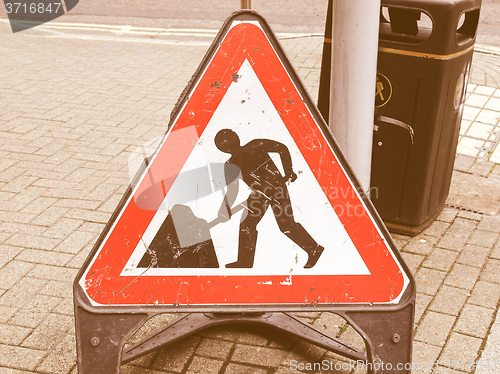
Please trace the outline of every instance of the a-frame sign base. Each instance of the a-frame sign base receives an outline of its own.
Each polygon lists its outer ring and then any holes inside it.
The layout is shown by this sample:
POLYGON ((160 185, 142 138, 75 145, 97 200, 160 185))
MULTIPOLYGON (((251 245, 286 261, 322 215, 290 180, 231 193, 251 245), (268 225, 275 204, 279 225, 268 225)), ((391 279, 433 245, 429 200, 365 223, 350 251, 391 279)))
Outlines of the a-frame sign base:
POLYGON ((411 296, 406 304, 390 308, 368 307, 356 310, 340 308, 332 308, 331 312, 335 313, 344 318, 364 339, 366 351, 351 346, 311 325, 288 312, 203 313, 185 313, 164 327, 124 350, 127 340, 149 319, 160 313, 156 312, 136 312, 132 310, 110 313, 94 311, 83 304, 79 295, 75 295, 75 312, 78 361, 78 373, 83 374, 119 374, 121 365, 125 364, 167 345, 214 326, 237 324, 245 324, 266 326, 289 334, 367 366, 367 374, 399 373, 410 374, 415 298, 411 296))
POLYGON ((264 19, 252 10, 234 14, 227 20, 173 111, 166 135, 156 152, 146 160, 104 230, 75 280, 74 299, 79 374, 119 374, 120 366, 160 347, 214 325, 242 323, 267 326, 293 335, 355 361, 366 363, 368 374, 410 373, 415 294, 414 279, 377 213, 352 172, 318 111, 264 19), (364 339, 366 351, 348 345, 291 315, 290 312, 333 312, 344 318, 364 339), (187 313, 157 332, 124 351, 127 340, 149 319, 163 313, 187 313))

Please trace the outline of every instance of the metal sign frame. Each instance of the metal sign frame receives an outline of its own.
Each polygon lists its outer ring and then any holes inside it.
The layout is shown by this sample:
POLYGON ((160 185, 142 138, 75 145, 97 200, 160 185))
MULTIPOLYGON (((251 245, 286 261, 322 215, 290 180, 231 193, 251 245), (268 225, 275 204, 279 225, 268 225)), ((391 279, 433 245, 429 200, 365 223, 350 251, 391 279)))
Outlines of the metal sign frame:
MULTIPOLYGON (((75 318, 79 374, 100 373, 119 373, 121 363, 128 362, 162 346, 214 325, 237 323, 257 324, 269 326, 284 331, 352 359, 368 362, 368 373, 375 374, 384 372, 409 373, 406 369, 398 370, 399 366, 407 368, 411 360, 411 352, 415 303, 415 283, 413 277, 370 201, 359 188, 361 198, 410 281, 398 304, 374 304, 370 303, 354 304, 320 304, 313 302, 297 305, 284 304, 262 305, 210 305, 206 306, 174 305, 118 305, 100 306, 92 305, 80 284, 81 280, 124 205, 131 195, 135 180, 128 189, 75 279, 74 291, 75 318), (366 346, 366 352, 351 347, 291 315, 293 311, 326 311, 335 313, 347 320, 364 339, 366 346), (166 312, 187 313, 162 329, 122 353, 123 347, 128 339, 150 318, 166 312), (389 366, 395 369, 387 371, 389 366)), ((170 127, 189 97, 195 83, 213 57, 222 38, 234 20, 253 20, 259 22, 276 53, 280 59, 315 120, 322 130, 354 185, 360 186, 329 132, 322 117, 310 98, 267 23, 257 12, 245 10, 234 13, 224 24, 187 87, 182 94, 172 113, 170 127)), ((145 171, 140 170, 136 179, 145 171)))

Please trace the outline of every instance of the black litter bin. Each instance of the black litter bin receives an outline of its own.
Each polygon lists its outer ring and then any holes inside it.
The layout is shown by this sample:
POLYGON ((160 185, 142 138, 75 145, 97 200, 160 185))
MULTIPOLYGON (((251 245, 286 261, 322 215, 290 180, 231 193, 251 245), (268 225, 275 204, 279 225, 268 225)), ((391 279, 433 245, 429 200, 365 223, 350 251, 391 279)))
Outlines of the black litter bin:
POLYGON ((382 4, 376 90, 375 128, 373 144, 371 196, 373 202, 390 231, 414 236, 430 225, 443 208, 449 190, 465 97, 465 93, 478 23, 481 0, 383 0, 382 4))

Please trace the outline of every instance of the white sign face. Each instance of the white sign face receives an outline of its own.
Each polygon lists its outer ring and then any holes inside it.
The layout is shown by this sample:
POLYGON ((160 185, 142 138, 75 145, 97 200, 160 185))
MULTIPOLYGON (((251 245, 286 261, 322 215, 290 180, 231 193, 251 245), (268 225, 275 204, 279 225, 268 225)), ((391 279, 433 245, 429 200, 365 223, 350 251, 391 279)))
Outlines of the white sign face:
MULTIPOLYGON (((175 181, 123 271, 121 275, 141 276, 156 275, 279 275, 302 274, 335 274, 339 275, 370 274, 367 268, 317 181, 248 61, 246 59, 238 72, 238 80, 232 83, 175 181), (258 234, 254 266, 250 268, 225 268, 225 264, 237 261, 239 226, 245 210, 239 210, 229 221, 220 223, 209 230, 220 266, 219 268, 148 268, 137 267, 167 216, 171 208, 178 204, 188 205, 195 216, 208 222, 215 221, 226 191, 224 175, 197 174, 198 179, 192 177, 192 171, 205 170, 209 164, 222 165, 231 157, 217 149, 214 140, 217 132, 230 126, 239 135, 242 145, 256 138, 255 128, 259 128, 258 137, 283 143, 291 153, 293 169, 298 176, 294 182, 286 184, 290 195, 295 221, 301 223, 315 240, 325 248, 316 265, 310 269, 303 269, 308 258, 307 253, 280 231, 270 206, 257 226, 258 234), (198 199, 199 191, 205 190, 208 182, 213 192, 198 199)), ((244 204, 252 190, 241 180, 237 202, 244 204)), ((279 154, 270 155, 280 171, 284 173, 279 154)), ((182 232, 182 227, 176 228, 178 232, 182 232)), ((223 168, 212 168, 218 171, 223 168)))

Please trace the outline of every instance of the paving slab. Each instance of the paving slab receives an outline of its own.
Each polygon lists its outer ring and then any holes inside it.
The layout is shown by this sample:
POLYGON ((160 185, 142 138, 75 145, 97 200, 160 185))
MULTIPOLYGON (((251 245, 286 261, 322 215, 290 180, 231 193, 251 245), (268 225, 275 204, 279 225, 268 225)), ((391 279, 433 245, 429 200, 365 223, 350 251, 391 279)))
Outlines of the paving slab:
POLYGON ((495 318, 495 322, 491 327, 486 345, 481 355, 481 359, 479 361, 477 365, 477 369, 476 373, 484 374, 494 372, 500 370, 500 311, 497 311, 495 318))

